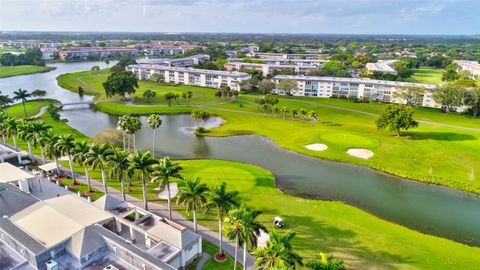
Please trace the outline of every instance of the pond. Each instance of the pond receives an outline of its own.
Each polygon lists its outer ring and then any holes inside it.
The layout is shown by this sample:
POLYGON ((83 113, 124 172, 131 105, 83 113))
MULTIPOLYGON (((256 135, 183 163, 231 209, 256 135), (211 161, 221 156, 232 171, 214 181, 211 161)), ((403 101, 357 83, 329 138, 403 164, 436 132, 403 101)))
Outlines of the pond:
MULTIPOLYGON (((422 232, 440 236, 472 245, 480 245, 480 196, 448 188, 406 180, 378 172, 367 168, 341 163, 326 161, 302 155, 280 148, 266 138, 253 135, 218 138, 198 137, 192 134, 194 123, 189 115, 176 116, 162 116, 163 124, 157 131, 157 139, 156 143, 157 155, 168 155, 174 158, 202 158, 223 159, 254 164, 269 170, 275 175, 277 185, 282 191, 291 195, 330 200, 340 200, 374 214, 382 218, 422 232)), ((79 101, 78 95, 67 91, 56 85, 55 77, 61 73, 85 70, 98 63, 55 64, 57 70, 47 73, 0 79, 0 89, 15 89, 19 87, 29 89, 41 88, 49 91, 49 97, 56 98, 63 102, 79 101)), ((118 117, 92 111, 87 108, 65 109, 62 116, 68 120, 70 125, 87 135, 91 136, 107 128, 116 128, 118 117)), ((137 149, 150 150, 152 146, 152 130, 144 125, 137 135, 137 149)), ((142 120, 145 124, 145 116, 142 120)))

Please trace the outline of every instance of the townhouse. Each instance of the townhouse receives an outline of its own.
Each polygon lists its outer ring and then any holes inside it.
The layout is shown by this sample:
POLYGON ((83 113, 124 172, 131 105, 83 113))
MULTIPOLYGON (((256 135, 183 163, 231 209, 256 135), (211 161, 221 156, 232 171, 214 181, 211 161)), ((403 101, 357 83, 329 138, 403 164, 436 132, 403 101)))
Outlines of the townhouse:
POLYGON ((138 59, 136 63, 143 64, 159 65, 163 66, 182 67, 186 67, 199 64, 200 63, 210 60, 210 56, 205 54, 197 54, 199 55, 188 56, 190 57, 178 58, 158 58, 142 59, 138 59))
POLYGON ((137 48, 119 47, 74 47, 76 48, 63 49, 59 52, 59 56, 60 60, 85 60, 102 58, 112 56, 118 56, 122 55, 133 56, 139 56, 140 52, 137 48))

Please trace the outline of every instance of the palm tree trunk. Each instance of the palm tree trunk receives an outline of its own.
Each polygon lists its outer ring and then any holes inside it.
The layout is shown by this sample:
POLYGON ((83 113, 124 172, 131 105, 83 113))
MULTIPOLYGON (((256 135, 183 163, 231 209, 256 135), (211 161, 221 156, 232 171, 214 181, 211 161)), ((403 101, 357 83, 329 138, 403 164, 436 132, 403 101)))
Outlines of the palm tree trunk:
POLYGON ((154 159, 155 157, 155 147, 156 135, 156 131, 157 130, 153 129, 153 138, 152 149, 152 153, 154 159))
POLYGON ((123 200, 126 201, 125 187, 124 183, 125 185, 124 181, 125 182, 124 180, 125 174, 124 172, 120 173, 122 174, 121 179, 121 189, 123 200))
POLYGON ((68 156, 69 160, 69 164, 72 178, 73 180, 73 184, 77 183, 76 182, 74 170, 72 158, 70 153, 68 156))
POLYGON ((148 206, 147 193, 146 185, 144 175, 142 172, 142 185, 144 201, 144 209, 147 210, 148 210, 148 206))
POLYGON ((88 191, 92 191, 90 180, 89 172, 88 167, 89 166, 85 166, 85 175, 87 179, 88 191))
POLYGON ((222 227, 222 215, 219 215, 219 224, 218 222, 219 228, 219 254, 222 255, 223 255, 223 250, 222 246, 223 242, 222 227))
POLYGON ((101 170, 103 185, 105 193, 106 194, 108 194, 108 190, 106 181, 106 177, 105 172, 103 166, 101 166, 101 170))
POLYGON ((6 117, 9 117, 8 108, 8 106, 5 106, 5 109, 6 117))
POLYGON ((247 268, 246 265, 247 251, 248 253, 248 245, 246 240, 244 244, 243 259, 243 269, 246 269, 247 268))
POLYGON ((6 142, 6 137, 3 133, 2 135, 3 143, 4 145, 8 144, 6 142))
POLYGON ((235 238, 235 247, 234 262, 234 266, 233 270, 236 270, 237 262, 238 244, 239 240, 238 237, 238 233, 235 238))
POLYGON ((197 230, 197 215, 196 206, 194 202, 193 212, 194 226, 194 231, 196 234, 197 230))
POLYGON ((41 144, 40 147, 42 159, 43 164, 47 163, 46 162, 44 150, 44 148, 41 144))
POLYGON ((134 132, 133 137, 133 151, 136 152, 136 137, 134 132))
POLYGON ((34 162, 33 157, 32 149, 31 145, 30 140, 27 140, 27 143, 29 154, 30 159, 32 163, 34 162))
POLYGON ((170 188, 169 181, 167 181, 167 185, 168 199, 168 205, 169 215, 169 219, 172 220, 172 216, 171 201, 171 197, 170 188))
POLYGON ((123 144, 123 148, 125 151, 126 147, 125 132, 125 131, 122 130, 122 134, 123 144))
POLYGON ((61 174, 59 165, 58 158, 56 155, 54 159, 55 159, 57 174, 60 175, 61 174))
POLYGON ((25 101, 22 101, 24 111, 25 117, 26 119, 27 117, 27 113, 25 101))
POLYGON ((15 149, 16 150, 18 151, 18 148, 15 134, 12 134, 12 138, 14 143, 15 149))

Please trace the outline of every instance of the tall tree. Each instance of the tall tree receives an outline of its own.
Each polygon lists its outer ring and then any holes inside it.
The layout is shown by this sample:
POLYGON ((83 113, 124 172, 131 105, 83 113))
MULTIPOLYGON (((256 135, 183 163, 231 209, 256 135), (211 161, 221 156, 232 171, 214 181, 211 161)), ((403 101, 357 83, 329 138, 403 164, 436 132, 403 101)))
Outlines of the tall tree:
POLYGON ((160 115, 156 114, 152 114, 150 115, 149 115, 146 122, 149 127, 152 128, 153 132, 152 152, 152 154, 155 158, 155 151, 156 133, 156 129, 160 127, 162 123, 162 120, 160 115))
POLYGON ((7 117, 8 117, 8 108, 9 104, 13 103, 15 101, 12 99, 7 95, 0 95, 0 105, 4 110, 7 117))
POLYGON ((73 152, 73 160, 79 164, 84 167, 85 173, 87 180, 88 191, 90 192, 93 191, 91 187, 91 181, 89 173, 89 169, 88 169, 91 165, 88 161, 90 146, 87 140, 85 140, 80 142, 76 142, 75 145, 73 152))
POLYGON ((246 267, 246 262, 248 250, 249 247, 256 248, 257 246, 257 236, 260 235, 261 231, 268 231, 257 219, 261 212, 261 211, 252 210, 245 205, 247 204, 242 204, 240 207, 240 211, 243 211, 240 222, 242 226, 241 236, 243 239, 244 246, 243 263, 244 267, 246 267))
POLYGON ((15 148, 15 150, 18 150, 17 142, 16 138, 18 130, 19 122, 17 119, 13 118, 7 118, 5 121, 5 128, 6 134, 9 138, 10 136, 12 137, 15 148))
POLYGON ((57 174, 60 175, 61 173, 59 164, 58 160, 61 155, 61 153, 58 148, 57 145, 58 139, 59 141, 59 136, 54 134, 52 130, 48 130, 50 131, 45 132, 44 137, 45 135, 45 139, 47 142, 45 148, 45 152, 47 156, 47 157, 52 158, 55 160, 57 174))
POLYGON ((207 196, 208 188, 205 184, 201 183, 199 178, 197 177, 193 179, 188 179, 182 180, 178 182, 179 192, 177 196, 177 204, 181 204, 185 205, 187 213, 193 212, 194 226, 194 231, 197 232, 197 210, 205 208, 207 201, 207 196))
POLYGON ((236 270, 238 258, 238 249, 239 245, 243 245, 243 241, 242 232, 243 228, 242 221, 243 210, 236 208, 228 211, 228 217, 226 217, 224 221, 225 225, 224 226, 224 230, 226 235, 229 240, 235 240, 234 263, 234 270, 236 270))
POLYGON ((445 108, 446 112, 451 112, 456 107, 461 106, 466 91, 464 87, 448 83, 434 90, 433 95, 434 102, 441 104, 445 108))
POLYGON ((41 121, 36 121, 32 122, 33 139, 33 143, 34 147, 40 146, 41 155, 43 164, 44 163, 46 163, 44 148, 46 144, 46 142, 44 139, 44 132, 45 132, 51 129, 52 127, 46 124, 46 122, 39 120, 41 121))
POLYGON ((407 130, 411 128, 414 128, 418 126, 418 122, 413 119, 414 111, 409 107, 405 105, 397 104, 390 104, 386 106, 384 111, 376 121, 377 128, 383 129, 387 129, 394 132, 400 137, 400 130, 403 129, 407 130))
POLYGON ((33 163, 34 162, 32 148, 31 141, 33 140, 34 136, 32 125, 29 121, 21 120, 18 126, 18 137, 24 141, 28 142, 27 143, 29 154, 30 159, 33 163))
POLYGON ((405 102, 406 102, 407 105, 415 107, 421 106, 423 101, 423 96, 425 92, 425 89, 421 87, 408 87, 401 89, 400 90, 393 93, 393 97, 405 102))
POLYGON ((138 86, 137 78, 136 78, 134 73, 127 71, 121 71, 110 74, 106 81, 102 84, 105 90, 107 97, 110 97, 115 95, 119 95, 124 98, 126 97, 126 94, 131 94, 135 93, 138 86))
POLYGON ((467 92, 464 101, 464 105, 469 107, 469 111, 470 109, 473 114, 473 117, 477 117, 479 115, 480 111, 480 86, 467 92))
POLYGON ((285 94, 290 95, 290 93, 298 88, 297 81, 290 79, 281 79, 278 84, 278 89, 279 89, 285 92, 285 94))
POLYGON ((239 205, 238 200, 238 191, 227 191, 227 185, 224 181, 221 184, 210 189, 208 194, 208 198, 207 209, 215 209, 217 212, 218 223, 219 229, 219 251, 217 255, 224 256, 223 249, 222 247, 223 243, 222 224, 224 216, 234 207, 239 205))
POLYGON ((108 163, 110 167, 109 176, 114 178, 118 178, 121 183, 121 187, 122 197, 124 201, 126 201, 125 184, 125 175, 130 167, 130 162, 128 158, 129 156, 129 152, 119 148, 115 148, 110 156, 108 156, 108 163))
POLYGON ((184 179, 183 178, 180 173, 183 168, 177 163, 170 160, 171 159, 167 156, 160 160, 158 165, 154 166, 154 170, 152 174, 154 176, 153 180, 159 182, 160 189, 167 188, 168 198, 169 219, 172 219, 171 198, 170 182, 170 178, 173 177, 180 179, 184 179))
POLYGON ((23 106, 25 117, 25 118, 27 117, 26 102, 29 97, 31 97, 31 94, 26 90, 24 90, 20 88, 16 91, 13 92, 14 96, 13 98, 16 100, 21 100, 23 106))
POLYGON ((109 145, 107 144, 103 144, 99 145, 97 144, 93 144, 90 148, 86 162, 91 165, 92 170, 95 170, 96 168, 100 168, 101 172, 103 185, 105 193, 108 194, 108 189, 106 179, 105 167, 108 161, 108 157, 111 153, 111 149, 109 145))
POLYGON ((75 141, 72 135, 68 134, 69 135, 60 135, 56 144, 56 148, 57 147, 59 152, 63 155, 67 155, 68 157, 71 174, 71 176, 73 180, 73 184, 76 184, 76 181, 74 169, 72 155, 74 153, 73 151, 75 147, 75 141))
POLYGON ((274 230, 269 233, 270 238, 265 247, 258 248, 254 253, 256 259, 256 263, 259 269, 295 269, 299 266, 303 265, 302 257, 293 251, 292 243, 291 243, 296 234, 294 232, 290 231, 284 234, 281 234, 274 230))
POLYGON ((137 172, 141 175, 142 183, 143 196, 144 202, 144 206, 145 210, 148 210, 148 199, 146 182, 146 178, 150 176, 153 170, 153 165, 158 162, 154 159, 149 151, 143 153, 139 151, 135 152, 130 154, 128 160, 130 163, 129 171, 137 172))

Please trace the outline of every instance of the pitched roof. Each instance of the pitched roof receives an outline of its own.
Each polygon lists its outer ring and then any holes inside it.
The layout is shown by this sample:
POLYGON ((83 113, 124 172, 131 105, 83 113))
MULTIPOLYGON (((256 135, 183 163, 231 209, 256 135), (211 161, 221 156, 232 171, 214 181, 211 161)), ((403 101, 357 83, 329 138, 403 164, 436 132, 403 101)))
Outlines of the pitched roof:
POLYGON ((91 254, 95 251, 100 249, 106 245, 104 239, 100 237, 97 231, 92 227, 96 225, 93 225, 86 227, 74 234, 69 242, 67 243, 66 248, 76 259, 80 261, 85 255, 91 254))
POLYGON ((0 163, 0 172, 1 170, 0 179, 0 183, 7 183, 16 181, 20 180, 29 179, 34 177, 35 176, 31 174, 9 163, 5 162, 6 163, 0 163))
POLYGON ((23 192, 13 185, 9 184, 4 184, 0 183, 0 217, 6 216, 10 216, 20 211, 37 202, 39 200, 34 197, 28 194, 23 192))

